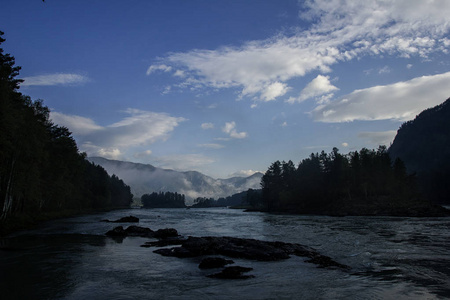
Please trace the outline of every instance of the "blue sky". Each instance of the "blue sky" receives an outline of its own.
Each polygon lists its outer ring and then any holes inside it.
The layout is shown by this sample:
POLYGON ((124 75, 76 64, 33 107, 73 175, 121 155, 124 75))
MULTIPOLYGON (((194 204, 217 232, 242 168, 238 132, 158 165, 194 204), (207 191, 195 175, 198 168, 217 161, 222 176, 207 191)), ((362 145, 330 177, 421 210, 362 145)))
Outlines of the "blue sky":
POLYGON ((0 11, 0 30, 5 31, 3 49, 16 57, 16 64, 22 66, 21 77, 25 80, 20 90, 34 99, 41 99, 52 110, 51 117, 54 122, 67 127, 72 131, 80 149, 89 155, 143 163, 179 170, 196 170, 217 178, 250 174, 255 171, 265 171, 273 161, 290 159, 297 163, 312 152, 329 151, 335 146, 343 153, 391 143, 399 126, 425 109, 441 103, 450 97, 450 0, 351 1, 340 0, 294 1, 249 1, 71 1, 5 0, 0 11))

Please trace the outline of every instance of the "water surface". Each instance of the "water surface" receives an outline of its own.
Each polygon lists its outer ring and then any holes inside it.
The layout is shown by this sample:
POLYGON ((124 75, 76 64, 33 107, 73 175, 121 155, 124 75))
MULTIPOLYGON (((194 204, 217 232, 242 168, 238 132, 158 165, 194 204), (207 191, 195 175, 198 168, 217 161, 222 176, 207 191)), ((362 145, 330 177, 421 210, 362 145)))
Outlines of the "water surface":
POLYGON ((132 209, 58 220, 46 223, 36 230, 21 232, 0 241, 0 281, 1 299, 238 299, 450 299, 450 218, 346 217, 272 215, 261 213, 247 213, 240 210, 215 209, 132 209), (298 243, 312 247, 339 262, 351 266, 351 271, 323 269, 304 261, 302 257, 293 257, 287 260, 275 262, 262 262, 233 259, 236 265, 255 268, 250 272, 255 278, 244 280, 222 280, 205 277, 219 270, 201 270, 197 267, 202 258, 190 258, 182 259, 161 256, 152 252, 153 248, 139 247, 150 239, 138 237, 128 237, 122 240, 115 240, 104 235, 107 231, 120 224, 99 222, 104 219, 114 220, 129 215, 140 217, 139 226, 149 227, 154 230, 171 227, 176 228, 183 236, 229 236, 298 243))

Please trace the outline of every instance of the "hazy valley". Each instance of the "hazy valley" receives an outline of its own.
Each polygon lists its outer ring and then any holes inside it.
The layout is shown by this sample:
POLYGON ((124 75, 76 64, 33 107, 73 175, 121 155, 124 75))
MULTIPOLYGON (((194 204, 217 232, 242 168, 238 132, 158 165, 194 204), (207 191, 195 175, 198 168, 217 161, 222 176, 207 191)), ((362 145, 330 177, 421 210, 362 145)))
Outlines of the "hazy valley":
POLYGON ((101 157, 90 157, 88 160, 103 167, 110 175, 115 174, 125 182, 130 187, 135 199, 140 197, 144 194, 148 194, 154 192, 177 192, 185 195, 187 204, 191 202, 198 197, 215 198, 226 197, 250 189, 259 189, 262 175, 262 173, 256 173, 248 177, 234 177, 226 179, 215 179, 196 171, 179 172, 174 170, 158 168, 148 164, 143 164, 106 159, 101 157))

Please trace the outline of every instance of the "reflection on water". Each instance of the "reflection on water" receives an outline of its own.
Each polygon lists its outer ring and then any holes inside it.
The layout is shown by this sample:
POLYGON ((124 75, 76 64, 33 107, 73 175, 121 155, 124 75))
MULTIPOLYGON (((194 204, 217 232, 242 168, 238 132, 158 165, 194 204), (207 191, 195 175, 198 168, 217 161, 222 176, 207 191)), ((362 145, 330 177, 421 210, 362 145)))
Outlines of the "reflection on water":
POLYGON ((429 299, 450 297, 450 220, 446 218, 429 218, 347 217, 341 218, 317 216, 270 215, 262 213, 245 213, 239 210, 219 209, 170 209, 140 210, 136 209, 53 221, 45 224, 39 229, 20 233, 0 241, 0 281, 1 299, 184 299, 188 298, 225 299, 243 298, 250 299, 429 299), (104 236, 105 232, 120 224, 103 223, 101 219, 116 219, 131 214, 140 218, 140 226, 149 227, 154 230, 170 227, 176 228, 183 236, 231 236, 298 243, 313 247, 341 263, 351 266, 351 271, 321 269, 312 264, 305 263, 303 258, 295 257, 279 262, 258 262, 235 259, 236 265, 255 268, 251 273, 255 278, 241 281, 212 279, 204 277, 212 272, 197 268, 201 258, 180 259, 161 256, 152 252, 152 248, 139 247, 149 239, 137 237, 129 237, 119 241, 104 236))

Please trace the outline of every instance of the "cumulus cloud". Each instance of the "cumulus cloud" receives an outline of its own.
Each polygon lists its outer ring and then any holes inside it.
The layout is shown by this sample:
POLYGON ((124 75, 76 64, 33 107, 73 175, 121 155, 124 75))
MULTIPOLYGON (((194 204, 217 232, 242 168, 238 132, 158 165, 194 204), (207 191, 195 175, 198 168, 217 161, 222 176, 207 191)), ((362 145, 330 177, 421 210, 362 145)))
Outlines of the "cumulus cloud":
POLYGON ((450 26, 450 1, 444 0, 427 1, 414 0, 381 1, 377 0, 317 0, 304 2, 300 16, 314 23, 311 27, 295 31, 291 34, 280 34, 265 40, 249 41, 237 47, 223 47, 212 50, 195 49, 191 51, 170 53, 156 64, 149 67, 147 75, 156 70, 170 71, 170 66, 184 72, 184 80, 180 87, 195 89, 208 87, 217 88, 237 88, 241 90, 240 96, 265 101, 270 101, 282 96, 289 90, 288 81, 314 71, 330 72, 333 65, 341 61, 346 61, 366 55, 390 55, 406 57, 414 56, 425 57, 436 51, 447 52, 449 41, 447 37, 450 26))
POLYGON ((261 91, 261 100, 266 101, 270 101, 274 100, 278 97, 283 95, 289 90, 288 85, 280 82, 275 82, 271 84, 270 84, 261 91))
POLYGON ((233 122, 226 122, 225 126, 222 129, 223 132, 227 134, 232 138, 242 139, 247 137, 247 133, 245 132, 237 132, 236 128, 236 124, 233 120, 233 122))
POLYGON ((325 98, 318 100, 323 103, 325 99, 329 99, 332 95, 330 92, 338 90, 338 88, 331 84, 329 80, 329 76, 319 75, 309 83, 301 92, 298 98, 294 98, 292 97, 287 100, 287 102, 292 104, 296 102, 302 102, 308 99, 321 96, 327 94, 329 94, 325 98))
POLYGON ((362 132, 358 134, 358 137, 367 140, 375 146, 381 145, 385 145, 389 146, 393 141, 397 133, 397 131, 386 131, 382 132, 362 132))
POLYGON ((212 129, 214 128, 214 124, 212 123, 202 123, 201 126, 201 128, 205 130, 208 129, 212 129))
POLYGON ((125 150, 131 147, 141 145, 148 145, 160 140, 165 140, 169 137, 169 133, 173 131, 181 122, 185 121, 185 118, 173 117, 165 113, 158 113, 133 109, 127 109, 124 113, 129 115, 120 121, 107 126, 102 126, 98 125, 91 119, 79 116, 67 115, 56 112, 51 112, 51 118, 53 122, 59 125, 68 127, 73 133, 76 138, 81 150, 87 152, 90 156, 98 155, 103 156, 107 155, 112 156, 117 156, 125 150))
POLYGON ((442 74, 418 77, 408 81, 399 82, 389 85, 371 87, 366 89, 356 90, 349 94, 327 104, 318 106, 312 113, 313 117, 316 121, 327 122, 348 122, 356 120, 383 120, 390 119, 402 121, 406 121, 412 119, 423 110, 441 103, 447 99, 450 95, 449 85, 450 79, 450 72, 442 74))
POLYGON ((21 83, 21 86, 44 86, 65 85, 70 85, 81 84, 89 81, 88 77, 81 75, 77 74, 61 73, 52 74, 33 76, 21 78, 25 81, 21 83))

